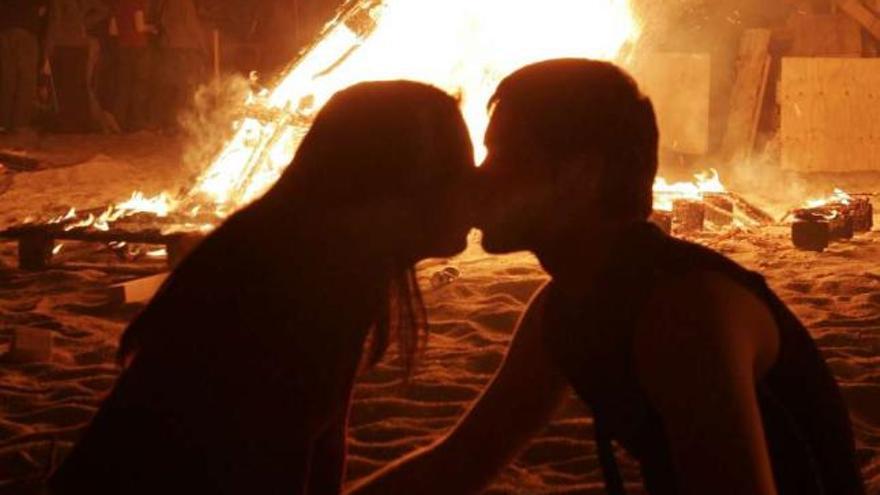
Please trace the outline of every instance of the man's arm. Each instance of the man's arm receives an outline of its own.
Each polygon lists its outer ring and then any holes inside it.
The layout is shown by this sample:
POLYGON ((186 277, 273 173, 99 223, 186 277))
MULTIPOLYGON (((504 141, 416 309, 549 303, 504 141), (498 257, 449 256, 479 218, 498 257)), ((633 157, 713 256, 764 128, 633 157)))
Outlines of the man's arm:
POLYGON ((345 472, 347 423, 349 403, 341 411, 340 417, 334 419, 327 430, 315 441, 312 451, 313 463, 310 467, 308 489, 309 495, 334 495, 340 493, 345 472))
POLYGON ((488 387, 450 434, 433 445, 407 456, 355 485, 348 495, 441 494, 465 494, 478 492, 489 483, 499 470, 512 460, 526 442, 545 425, 563 397, 566 389, 566 380, 554 363, 543 342, 541 322, 546 294, 546 286, 533 299, 519 323, 508 352, 499 370, 488 387))
POLYGON ((778 331, 768 308, 749 291, 718 274, 700 273, 659 289, 636 334, 634 345, 637 374, 648 398, 661 415, 682 494, 739 494, 772 495, 776 493, 756 392, 756 383, 772 365, 778 353, 778 331))

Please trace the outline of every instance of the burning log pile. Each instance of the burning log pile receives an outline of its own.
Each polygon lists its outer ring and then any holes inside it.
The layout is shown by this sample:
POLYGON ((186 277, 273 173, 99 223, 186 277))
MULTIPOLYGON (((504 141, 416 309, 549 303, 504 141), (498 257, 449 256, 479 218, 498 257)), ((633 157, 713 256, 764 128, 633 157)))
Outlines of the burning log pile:
MULTIPOLYGON (((33 220, 0 233, 0 237, 19 241, 19 266, 29 269, 45 269, 66 240, 104 243, 123 257, 131 244, 148 245, 147 256, 166 256, 173 266, 185 248, 218 224, 223 218, 264 193, 285 169, 318 110, 338 90, 363 80, 408 79, 426 82, 460 96, 463 113, 476 146, 475 157, 478 163, 486 152, 480 144, 488 121, 485 105, 503 76, 529 63, 550 58, 572 56, 621 61, 641 37, 641 29, 627 1, 589 2, 554 0, 542 12, 567 14, 538 16, 530 5, 498 1, 472 2, 461 0, 457 8, 438 9, 425 0, 349 0, 314 42, 271 86, 242 100, 240 116, 231 126, 234 132, 188 190, 173 199, 165 194, 149 199, 135 193, 130 200, 102 211, 69 212, 54 219, 33 220), (505 12, 505 23, 490 21, 501 7, 505 12), (540 43, 523 32, 541 32, 540 43), (568 36, 586 31, 600 33, 596 36, 568 36)), ((670 183, 659 177, 654 185, 655 211, 651 219, 669 233, 680 235, 733 227, 748 228, 777 224, 775 219, 725 187, 714 170, 689 182, 670 183)), ((795 210, 791 233, 796 247, 821 251, 831 241, 871 227, 871 206, 866 198, 847 198, 795 210)), ((744 113, 754 117, 760 114, 752 109, 744 113)))
POLYGON ((41 270, 49 267, 53 257, 61 251, 63 245, 60 241, 78 241, 104 244, 119 257, 124 259, 144 256, 154 258, 165 257, 172 267, 208 232, 218 223, 219 217, 215 213, 203 214, 197 206, 186 211, 166 194, 161 194, 153 198, 147 198, 137 192, 125 202, 103 209, 78 212, 72 207, 66 214, 43 220, 28 219, 21 224, 0 232, 0 237, 18 241, 19 267, 26 270, 41 270))
POLYGON ((868 194, 850 195, 839 189, 831 197, 820 200, 808 201, 806 206, 794 210, 788 215, 794 218, 791 227, 791 235, 793 243, 798 249, 822 252, 833 241, 852 238, 856 233, 870 231, 873 227, 873 207, 868 194))
POLYGON ((737 194, 727 190, 720 180, 718 173, 714 169, 707 173, 697 174, 692 182, 669 183, 662 177, 657 178, 654 185, 654 213, 650 219, 667 233, 684 234, 700 232, 708 229, 718 229, 731 226, 754 227, 776 223, 773 217, 754 206, 737 194))

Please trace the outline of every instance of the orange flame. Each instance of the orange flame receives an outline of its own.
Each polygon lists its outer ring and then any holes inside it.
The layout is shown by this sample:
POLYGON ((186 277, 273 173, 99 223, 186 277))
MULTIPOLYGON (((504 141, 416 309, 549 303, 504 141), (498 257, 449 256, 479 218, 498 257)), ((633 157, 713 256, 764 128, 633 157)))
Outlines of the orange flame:
POLYGON ((585 57, 610 60, 619 56, 623 47, 637 38, 639 31, 627 0, 544 0, 538 8, 533 2, 510 0, 451 0, 440 3, 430 0, 358 0, 349 3, 343 13, 329 23, 316 44, 280 78, 280 82, 265 94, 250 97, 249 102, 263 106, 262 117, 248 117, 234 124, 236 133, 200 178, 191 193, 220 205, 241 206, 263 194, 289 163, 312 118, 334 93, 354 83, 371 80, 407 79, 429 83, 458 96, 476 148, 477 162, 484 156, 483 135, 488 122, 486 104, 501 78, 519 67, 548 58, 585 57))
POLYGON ((718 172, 711 168, 709 172, 695 174, 693 182, 685 182, 669 183, 662 177, 657 177, 653 186, 654 194, 654 210, 672 211, 673 205, 673 201, 677 199, 688 199, 701 200, 708 193, 721 193, 726 192, 726 188, 721 181, 718 172))
POLYGON ((810 199, 805 202, 804 207, 809 209, 822 207, 830 204, 843 205, 849 205, 854 199, 847 193, 841 189, 835 187, 833 194, 827 197, 819 199, 810 199))

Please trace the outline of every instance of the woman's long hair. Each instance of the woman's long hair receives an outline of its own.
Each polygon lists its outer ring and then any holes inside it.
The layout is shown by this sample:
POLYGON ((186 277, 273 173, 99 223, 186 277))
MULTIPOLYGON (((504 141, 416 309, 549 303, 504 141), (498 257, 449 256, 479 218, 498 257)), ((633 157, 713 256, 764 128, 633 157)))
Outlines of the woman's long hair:
MULTIPOLYGON (((454 165, 469 163, 473 152, 466 126, 454 98, 431 86, 407 81, 364 82, 335 94, 319 113, 298 149, 293 161, 267 195, 276 202, 306 204, 310 210, 321 209, 335 211, 385 199, 402 198, 412 202, 425 201, 421 196, 426 189, 440 186, 458 177, 461 171, 454 165)), ((414 267, 417 258, 389 260, 387 291, 372 330, 366 355, 366 365, 375 365, 387 352, 392 334, 396 339, 403 368, 408 376, 412 371, 418 351, 427 336, 427 318, 414 267)))

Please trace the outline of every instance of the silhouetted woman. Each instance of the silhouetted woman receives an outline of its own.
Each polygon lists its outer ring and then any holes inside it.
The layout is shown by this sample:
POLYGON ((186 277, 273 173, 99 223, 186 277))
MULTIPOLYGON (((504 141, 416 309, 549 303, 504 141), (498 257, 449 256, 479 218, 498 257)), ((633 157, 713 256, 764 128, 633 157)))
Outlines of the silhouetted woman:
POLYGON ((151 303, 123 334, 119 357, 129 363, 82 439, 50 482, 54 493, 338 493, 345 461, 345 429, 353 382, 362 358, 371 365, 383 356, 392 333, 397 339, 404 368, 410 370, 426 319, 412 267, 421 258, 453 255, 464 248, 469 224, 462 189, 473 170, 472 146, 454 99, 426 85, 400 81, 360 84, 336 94, 320 112, 287 171, 263 198, 231 217, 182 262, 151 303))

